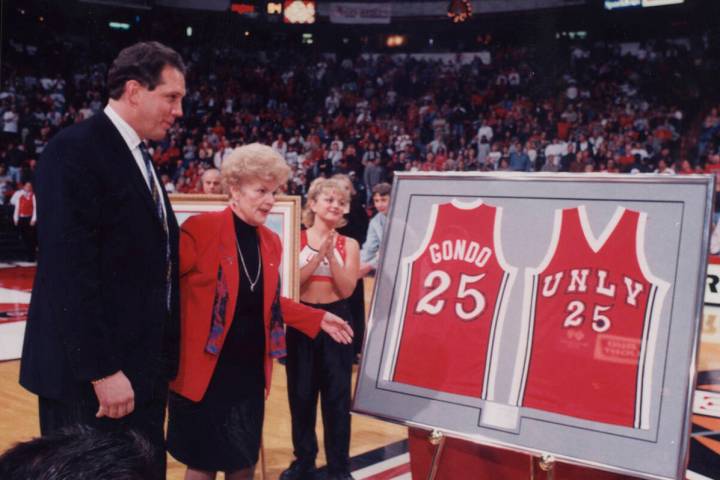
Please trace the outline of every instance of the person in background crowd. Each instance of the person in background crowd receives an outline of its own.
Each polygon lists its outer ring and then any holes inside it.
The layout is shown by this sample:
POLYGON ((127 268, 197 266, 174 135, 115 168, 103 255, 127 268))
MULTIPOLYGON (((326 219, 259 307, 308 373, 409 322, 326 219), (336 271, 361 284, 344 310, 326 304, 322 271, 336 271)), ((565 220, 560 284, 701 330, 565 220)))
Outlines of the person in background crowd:
POLYGON ((27 158, 24 144, 20 143, 21 144, 10 143, 6 155, 6 160, 8 167, 8 174, 11 180, 17 184, 19 184, 22 180, 22 167, 27 158))
MULTIPOLYGON (((286 367, 289 400, 292 422, 292 436, 295 460, 280 476, 281 480, 305 479, 314 475, 318 446, 315 428, 318 396, 321 402, 328 476, 328 480, 351 479, 349 460, 351 380, 353 357, 353 346, 334 343, 327 335, 321 334, 312 341, 290 326, 287 331, 287 343, 288 353, 286 367)), ((300 272, 300 299, 307 305, 333 312, 351 324, 352 320, 347 299, 355 289, 359 260, 359 246, 355 240, 338 234, 336 230, 343 226, 345 209, 350 201, 350 194, 337 180, 318 178, 310 185, 307 204, 303 213, 303 223, 309 228, 301 233, 300 272)))
POLYGON ((13 216, 13 222, 18 227, 21 239, 26 249, 26 258, 30 263, 35 261, 37 245, 35 225, 36 227, 37 212, 35 198, 33 191, 33 187, 31 182, 26 182, 19 191, 20 193, 15 204, 13 216))
POLYGON ((282 249, 279 237, 264 225, 279 187, 287 181, 290 170, 284 160, 271 147, 255 143, 238 148, 225 159, 222 169, 223 182, 230 194, 229 206, 224 211, 200 214, 183 222, 180 243, 180 262, 182 303, 180 364, 177 378, 172 384, 169 404, 168 451, 188 467, 185 480, 214 480, 217 471, 224 471, 227 480, 252 479, 259 452, 264 414, 264 402, 271 385, 272 359, 285 355, 283 319, 292 331, 311 342, 318 333, 327 340, 328 348, 349 349, 353 330, 340 318, 332 313, 302 305, 280 296, 279 268, 282 249))
POLYGON ((178 52, 157 42, 141 42, 121 50, 108 72, 109 103, 102 112, 69 127, 52 138, 42 154, 36 177, 39 249, 38 266, 30 304, 20 370, 20 384, 39 397, 40 430, 44 436, 67 426, 86 424, 107 432, 135 429, 155 447, 154 478, 165 479, 164 422, 168 383, 176 375, 179 343, 178 248, 178 227, 172 208, 152 164, 145 140, 162 141, 175 120, 182 115, 182 99, 185 94, 185 66, 178 52))
POLYGON ((361 253, 361 263, 359 271, 359 275, 362 277, 372 273, 377 269, 379 251, 383 239, 390 199, 391 185, 383 182, 375 186, 372 194, 373 204, 378 213, 371 220, 368 229, 366 241, 363 243, 361 253))
POLYGON ((18 137, 18 129, 19 121, 20 117, 14 105, 12 105, 2 113, 2 120, 3 128, 2 126, 3 135, 7 138, 15 141, 18 137))
POLYGON ((371 200, 371 194, 373 187, 384 180, 385 176, 385 170, 381 163, 380 157, 374 157, 368 161, 364 171, 363 178, 367 196, 367 204, 369 204, 371 200))
POLYGON ((288 144, 284 140, 282 134, 278 134, 276 140, 272 142, 272 147, 284 160, 287 153, 288 148, 288 144))
POLYGON ((6 204, 9 199, 8 198, 12 193, 12 183, 10 177, 6 173, 6 169, 4 165, 0 163, 0 205, 6 204))
POLYGON ((221 180, 221 175, 220 171, 214 168, 210 168, 204 172, 201 178, 202 186, 202 193, 207 194, 222 194, 223 192, 221 180))
POLYGON ((176 189, 175 185, 167 174, 162 174, 161 177, 161 183, 168 194, 176 193, 176 189))

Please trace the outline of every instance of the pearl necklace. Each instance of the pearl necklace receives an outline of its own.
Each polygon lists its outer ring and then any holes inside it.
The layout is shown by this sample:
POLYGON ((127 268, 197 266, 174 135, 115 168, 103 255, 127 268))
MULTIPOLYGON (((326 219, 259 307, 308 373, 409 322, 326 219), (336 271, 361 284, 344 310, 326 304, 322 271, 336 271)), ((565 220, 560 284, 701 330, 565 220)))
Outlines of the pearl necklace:
POLYGON ((250 288, 251 292, 254 292, 254 289, 258 282, 262 268, 262 264, 260 256, 259 245, 256 245, 258 253, 258 270, 254 282, 249 273, 244 257, 240 248, 239 244, 236 238, 236 247, 240 257, 242 266, 246 276, 250 284, 250 288))

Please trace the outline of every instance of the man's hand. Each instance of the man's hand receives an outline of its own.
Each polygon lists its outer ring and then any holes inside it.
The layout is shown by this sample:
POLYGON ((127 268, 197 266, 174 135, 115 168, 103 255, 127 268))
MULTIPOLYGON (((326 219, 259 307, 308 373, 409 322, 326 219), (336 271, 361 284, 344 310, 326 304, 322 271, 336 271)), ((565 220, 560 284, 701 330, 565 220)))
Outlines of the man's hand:
POLYGON ((348 344, 352 343, 353 331, 349 324, 339 317, 327 311, 321 321, 321 329, 333 338, 337 343, 348 344))
POLYGON ((121 418, 131 413, 134 409, 134 391, 130 382, 121 370, 92 384, 99 404, 99 408, 96 414, 97 419, 104 416, 115 419, 121 418))

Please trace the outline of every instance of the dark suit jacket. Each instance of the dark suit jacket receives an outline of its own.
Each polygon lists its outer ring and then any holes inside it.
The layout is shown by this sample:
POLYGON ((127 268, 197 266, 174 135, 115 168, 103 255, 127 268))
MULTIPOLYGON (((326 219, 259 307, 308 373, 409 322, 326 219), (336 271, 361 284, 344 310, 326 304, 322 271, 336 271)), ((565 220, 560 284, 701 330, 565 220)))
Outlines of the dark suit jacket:
POLYGON ((172 268, 172 301, 169 313, 165 296, 166 280, 163 227, 156 214, 150 191, 127 145, 107 116, 102 113, 59 132, 48 144, 39 161, 35 187, 37 201, 39 249, 38 268, 33 289, 22 355, 20 384, 40 396, 65 401, 95 398, 90 381, 122 370, 132 383, 138 404, 151 398, 153 389, 161 387, 176 375, 179 343, 178 254, 178 226, 166 194, 162 191, 168 218, 172 268))

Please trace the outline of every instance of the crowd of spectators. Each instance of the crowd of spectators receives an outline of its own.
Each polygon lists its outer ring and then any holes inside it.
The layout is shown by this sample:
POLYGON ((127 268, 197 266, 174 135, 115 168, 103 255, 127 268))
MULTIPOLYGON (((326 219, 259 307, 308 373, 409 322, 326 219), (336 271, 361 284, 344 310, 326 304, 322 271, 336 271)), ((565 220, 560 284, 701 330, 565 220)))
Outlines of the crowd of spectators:
MULTIPOLYGON (((174 125, 165 141, 153 146, 153 158, 168 190, 181 193, 202 191, 201 176, 209 168, 219 168, 226 155, 236 146, 257 141, 270 145, 285 157, 293 172, 286 191, 303 195, 313 178, 347 172, 366 200, 374 185, 391 180, 395 171, 479 171, 502 170, 528 171, 700 173, 719 161, 720 120, 717 108, 710 111, 700 131, 695 152, 684 149, 692 107, 704 93, 695 80, 717 65, 685 41, 652 41, 631 46, 618 44, 588 45, 559 43, 553 56, 535 46, 484 45, 478 55, 446 55, 441 59, 419 59, 412 56, 366 55, 348 58, 320 54, 296 55, 281 51, 251 55, 237 49, 202 46, 180 48, 190 67, 183 119, 174 125)), ((0 199, 8 199, 23 182, 32 180, 37 161, 49 138, 61 128, 100 112, 105 104, 106 63, 88 60, 84 65, 49 72, 37 58, 85 58, 77 45, 61 43, 34 46, 10 41, 10 67, 6 67, 0 91, 0 113, 3 137, 0 147, 0 199)))

